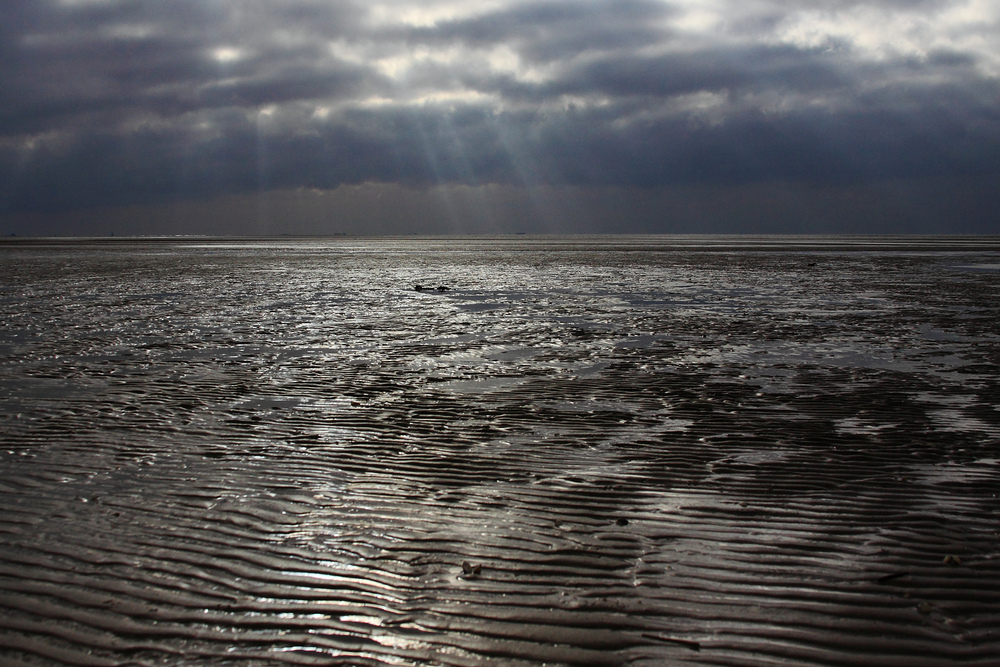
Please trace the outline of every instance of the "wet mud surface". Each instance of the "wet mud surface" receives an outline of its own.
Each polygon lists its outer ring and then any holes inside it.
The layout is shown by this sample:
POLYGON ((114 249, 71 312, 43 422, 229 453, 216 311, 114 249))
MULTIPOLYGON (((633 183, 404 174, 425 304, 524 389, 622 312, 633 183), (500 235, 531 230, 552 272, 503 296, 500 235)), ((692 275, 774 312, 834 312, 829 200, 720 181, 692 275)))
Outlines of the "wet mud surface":
POLYGON ((0 252, 0 663, 14 665, 885 665, 997 665, 1000 654, 1000 248, 995 239, 872 240, 550 239, 508 239, 4 244, 0 252))

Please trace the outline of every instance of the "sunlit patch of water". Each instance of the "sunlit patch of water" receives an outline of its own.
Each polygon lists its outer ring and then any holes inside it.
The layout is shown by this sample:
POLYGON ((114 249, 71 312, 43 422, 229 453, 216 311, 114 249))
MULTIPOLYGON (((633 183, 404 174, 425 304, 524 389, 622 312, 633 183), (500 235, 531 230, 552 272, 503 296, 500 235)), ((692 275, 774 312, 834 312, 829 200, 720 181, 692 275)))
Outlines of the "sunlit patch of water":
POLYGON ((889 423, 878 423, 856 417, 847 417, 836 421, 835 426, 836 430, 841 433, 866 436, 876 434, 883 430, 895 428, 899 424, 889 423))

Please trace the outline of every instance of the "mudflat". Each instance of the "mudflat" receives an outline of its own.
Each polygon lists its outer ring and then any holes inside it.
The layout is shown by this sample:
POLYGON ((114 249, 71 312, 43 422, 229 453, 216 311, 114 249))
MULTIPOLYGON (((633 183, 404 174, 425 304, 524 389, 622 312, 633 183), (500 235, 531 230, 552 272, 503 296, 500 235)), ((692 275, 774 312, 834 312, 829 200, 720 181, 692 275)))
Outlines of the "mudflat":
POLYGON ((9 241, 0 244, 0 657, 4 665, 887 665, 997 665, 1000 648, 1000 239, 976 237, 504 237, 436 239, 9 241))

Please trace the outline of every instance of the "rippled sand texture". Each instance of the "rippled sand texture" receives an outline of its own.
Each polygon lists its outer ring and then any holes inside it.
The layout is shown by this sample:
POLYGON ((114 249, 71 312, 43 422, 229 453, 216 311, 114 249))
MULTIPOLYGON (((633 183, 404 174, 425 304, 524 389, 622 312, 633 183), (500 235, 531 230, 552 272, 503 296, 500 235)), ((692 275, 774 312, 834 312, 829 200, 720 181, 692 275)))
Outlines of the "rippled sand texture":
POLYGON ((260 242, 0 244, 0 663, 94 665, 294 665, 390 664, 1000 665, 1000 248, 995 239, 815 239, 513 239, 260 242))

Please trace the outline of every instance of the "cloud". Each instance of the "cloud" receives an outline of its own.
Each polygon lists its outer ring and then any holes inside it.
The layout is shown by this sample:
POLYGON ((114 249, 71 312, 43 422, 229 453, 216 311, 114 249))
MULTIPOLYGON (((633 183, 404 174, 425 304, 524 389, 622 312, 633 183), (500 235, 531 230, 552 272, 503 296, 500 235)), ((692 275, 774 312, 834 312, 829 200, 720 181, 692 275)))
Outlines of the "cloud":
POLYGON ((665 21, 673 13, 670 6, 658 0, 585 0, 578 2, 529 2, 509 5, 497 11, 399 31, 409 45, 440 44, 460 44, 473 49, 501 47, 513 50, 528 63, 545 63, 570 59, 585 53, 619 50, 631 50, 659 43, 666 36, 665 21))
POLYGON ((13 0, 0 4, 0 213, 54 212, 101 206, 133 205, 302 188, 324 190, 368 182, 408 186, 663 188, 793 182, 816 186, 895 179, 973 177, 1000 173, 1000 9, 987 0, 857 1, 525 0, 354 3, 299 0, 260 2, 185 0, 13 0))

